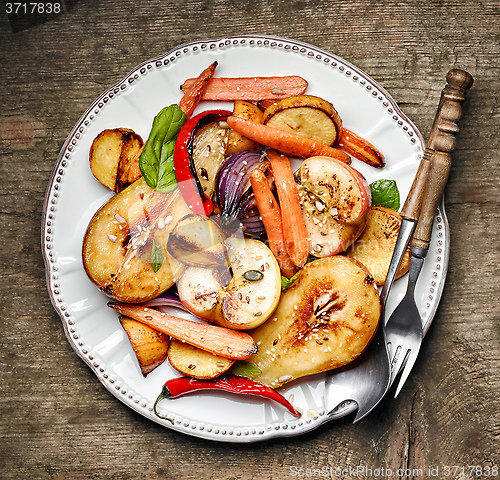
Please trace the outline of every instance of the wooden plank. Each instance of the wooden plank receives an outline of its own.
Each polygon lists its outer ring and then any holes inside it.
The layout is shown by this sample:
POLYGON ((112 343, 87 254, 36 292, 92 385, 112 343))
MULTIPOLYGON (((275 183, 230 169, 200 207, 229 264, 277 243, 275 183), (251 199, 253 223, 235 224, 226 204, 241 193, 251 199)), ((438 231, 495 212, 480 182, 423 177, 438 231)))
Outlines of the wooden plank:
POLYGON ((330 478, 372 478, 376 469, 408 470, 409 475, 398 478, 433 478, 428 469, 437 467, 443 479, 445 466, 499 465, 499 372, 500 362, 498 238, 500 229, 498 151, 499 146, 498 83, 500 48, 498 40, 498 1, 408 1, 297 2, 252 0, 208 2, 136 2, 109 0, 105 2, 76 2, 71 11, 43 24, 14 33, 5 14, 0 16, 0 67, 2 82, 0 93, 0 226, 5 234, 0 246, 2 333, 0 340, 0 381, 2 396, 0 411, 0 467, 3 479, 162 479, 167 478, 228 480, 281 478, 327 472, 330 478), (386 398, 371 416, 353 426, 349 418, 323 427, 304 436, 284 438, 255 445, 230 445, 214 443, 164 429, 128 408, 108 393, 67 343, 61 323, 48 298, 40 242, 40 222, 47 183, 59 151, 68 133, 92 101, 139 63, 190 40, 259 32, 305 41, 346 58, 382 83, 424 135, 428 135, 446 71, 454 66, 470 70, 476 81, 468 95, 445 197, 451 232, 450 268, 442 302, 413 372, 398 399, 386 398), (338 476, 336 472, 365 466, 365 470, 338 476))

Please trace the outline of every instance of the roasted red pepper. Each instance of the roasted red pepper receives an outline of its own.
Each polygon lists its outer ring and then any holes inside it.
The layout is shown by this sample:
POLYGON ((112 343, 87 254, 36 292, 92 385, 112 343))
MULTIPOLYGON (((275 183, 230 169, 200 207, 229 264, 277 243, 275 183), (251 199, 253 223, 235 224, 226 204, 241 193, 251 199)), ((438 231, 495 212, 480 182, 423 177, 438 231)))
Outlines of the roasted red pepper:
POLYGON ((204 193, 200 182, 197 176, 193 158, 193 143, 197 131, 204 126, 214 121, 226 119, 232 112, 225 110, 210 110, 201 113, 188 120, 179 131, 175 145, 174 156, 175 175, 182 195, 190 209, 195 213, 201 215, 208 215, 213 212, 214 207, 212 202, 204 193))
POLYGON ((263 384, 250 379, 234 375, 224 375, 214 379, 202 380, 189 377, 180 377, 168 381, 163 385, 162 390, 155 402, 154 407, 155 414, 159 417, 169 420, 167 417, 160 416, 157 411, 157 405, 160 400, 166 398, 176 398, 189 393, 202 390, 220 390, 232 393, 250 395, 261 397, 273 400, 286 407, 293 416, 300 417, 301 413, 296 409, 280 394, 275 390, 263 384))

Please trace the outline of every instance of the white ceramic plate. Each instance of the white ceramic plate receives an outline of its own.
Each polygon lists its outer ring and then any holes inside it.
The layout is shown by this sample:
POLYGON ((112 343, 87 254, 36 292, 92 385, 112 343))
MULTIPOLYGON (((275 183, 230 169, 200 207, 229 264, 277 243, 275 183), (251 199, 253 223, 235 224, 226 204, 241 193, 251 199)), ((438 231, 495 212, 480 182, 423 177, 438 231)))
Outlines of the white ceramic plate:
MULTIPOLYGON (((82 116, 63 145, 47 190, 42 223, 42 247, 46 265, 48 290, 54 306, 61 318, 67 338, 74 350, 90 367, 105 387, 123 403, 151 420, 183 433, 214 440, 233 442, 253 442, 279 436, 297 435, 311 430, 331 419, 339 418, 350 412, 349 408, 327 416, 324 404, 324 373, 294 382, 281 392, 304 413, 300 419, 294 418, 279 405, 246 397, 209 393, 162 401, 159 411, 173 419, 174 424, 157 418, 153 412, 153 404, 165 381, 178 375, 166 362, 144 378, 141 373, 126 335, 120 325, 116 313, 106 306, 108 299, 89 281, 82 267, 81 246, 85 230, 92 216, 112 194, 94 179, 89 169, 88 154, 93 139, 105 128, 128 127, 147 138, 153 118, 163 106, 178 102, 181 97, 179 86, 187 77, 193 77, 215 60, 219 62, 217 76, 301 75, 309 82, 308 93, 326 98, 334 104, 346 126, 372 142, 385 154, 387 166, 381 170, 372 168, 356 160, 352 164, 371 182, 381 178, 397 180, 402 200, 406 197, 424 149, 423 138, 385 90, 367 75, 341 58, 310 45, 286 39, 260 36, 241 36, 186 44, 138 66, 115 85, 105 91, 82 116)), ((430 250, 418 283, 416 295, 426 330, 432 320, 441 295, 447 269, 449 242, 446 218, 442 207, 434 228, 430 250)), ((407 282, 401 278, 393 287, 388 308, 389 314, 403 296, 407 282)), ((215 106, 207 102, 199 106, 198 111, 215 106)))

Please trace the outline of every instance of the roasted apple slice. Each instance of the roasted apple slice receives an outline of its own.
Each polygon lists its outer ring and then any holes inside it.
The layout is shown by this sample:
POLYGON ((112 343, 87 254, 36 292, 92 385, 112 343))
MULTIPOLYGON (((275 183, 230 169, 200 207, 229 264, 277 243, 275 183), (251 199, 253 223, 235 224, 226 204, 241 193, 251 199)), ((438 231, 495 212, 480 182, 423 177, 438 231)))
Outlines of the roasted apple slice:
POLYGON ((297 173, 297 179, 301 181, 298 190, 300 202, 308 236, 310 254, 316 257, 323 257, 337 254, 343 251, 356 240, 364 228, 366 215, 371 202, 371 194, 368 184, 362 175, 350 166, 329 157, 311 157, 304 161, 297 173))
POLYGON ((265 244, 255 239, 233 238, 226 240, 228 249, 227 258, 233 277, 225 287, 217 270, 206 269, 195 267, 188 267, 180 278, 177 286, 180 299, 188 310, 200 317, 226 327, 239 330, 245 330, 254 328, 266 321, 276 308, 280 297, 281 285, 281 276, 279 267, 274 256, 265 244))
POLYGON ((176 339, 171 339, 167 355, 171 366, 181 373, 188 376, 201 379, 209 379, 217 377, 228 370, 232 366, 235 361, 231 359, 225 358, 203 350, 183 342, 176 339))
POLYGON ((218 224, 208 217, 193 214, 189 214, 181 219, 175 226, 169 236, 167 246, 169 253, 180 261, 190 266, 205 267, 222 267, 225 265, 226 253, 227 248, 224 242, 225 238, 223 233, 218 224))
MULTIPOLYGON (((380 206, 373 206, 368 210, 366 225, 362 233, 355 243, 346 251, 346 255, 355 259, 365 265, 372 275, 377 285, 383 285, 386 277, 397 239, 402 219, 401 215, 397 212, 391 209, 380 206)), ((396 279, 400 277, 408 271, 410 263, 410 254, 408 248, 403 257, 401 263, 396 275, 396 279)))
POLYGON ((133 319, 124 316, 120 318, 121 324, 127 334, 140 366, 143 376, 145 376, 164 362, 167 357, 167 351, 169 347, 169 336, 133 319))
POLYGON ((89 160, 91 170, 96 179, 105 186, 115 192, 121 191, 140 177, 141 173, 139 167, 139 157, 144 143, 141 137, 132 130, 123 128, 116 128, 103 130, 94 140, 90 149, 89 160))
POLYGON ((82 252, 83 266, 91 281, 110 297, 123 302, 138 303, 154 298, 172 286, 179 277, 185 265, 167 253, 165 246, 170 232, 178 220, 191 212, 177 189, 168 193, 163 193, 149 187, 142 177, 127 188, 114 196, 99 209, 90 222, 84 237, 82 252))
POLYGON ((208 198, 211 198, 215 190, 215 183, 217 172, 221 164, 225 159, 226 150, 228 145, 229 129, 223 122, 215 121, 201 128, 196 134, 193 141, 193 152, 192 156, 198 178, 204 191, 208 198))
POLYGON ((381 308, 378 291, 370 274, 362 264, 350 258, 338 255, 315 260, 306 265, 297 275, 297 279, 282 295, 278 308, 268 321, 250 333, 258 347, 258 352, 247 359, 262 371, 253 379, 274 388, 278 388, 294 379, 340 367, 357 358, 365 349, 374 335, 380 320, 381 308))
POLYGON ((331 103, 319 97, 310 95, 300 95, 287 98, 271 104, 264 112, 264 124, 291 133, 297 133, 312 139, 317 140, 327 145, 333 145, 339 137, 342 130, 342 121, 336 110, 331 103))

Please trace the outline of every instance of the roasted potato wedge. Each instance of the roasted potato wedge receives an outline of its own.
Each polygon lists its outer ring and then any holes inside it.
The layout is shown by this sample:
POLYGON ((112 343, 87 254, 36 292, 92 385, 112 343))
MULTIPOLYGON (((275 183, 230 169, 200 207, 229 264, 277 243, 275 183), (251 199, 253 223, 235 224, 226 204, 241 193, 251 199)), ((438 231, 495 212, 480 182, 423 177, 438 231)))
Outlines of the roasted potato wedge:
POLYGON ((177 189, 168 193, 163 193, 148 186, 142 176, 126 189, 116 194, 98 210, 90 222, 84 237, 82 252, 83 266, 91 281, 110 297, 123 302, 138 303, 154 298, 172 286, 183 271, 185 265, 167 253, 166 246, 170 232, 178 220, 191 212, 177 189))
POLYGON ((143 147, 144 143, 141 137, 132 130, 123 128, 106 129, 98 135, 94 140, 90 149, 89 160, 91 170, 95 178, 105 186, 115 192, 119 192, 139 178, 141 174, 139 167, 139 157, 143 147))
POLYGON ((331 103, 319 97, 308 95, 300 95, 287 98, 271 104, 264 112, 263 124, 291 133, 296 133, 321 142, 330 146, 334 145, 337 140, 340 136, 342 129, 342 121, 336 110, 331 103))
POLYGON ((235 360, 225 358, 200 349, 183 342, 176 339, 171 339, 167 354, 169 362, 176 370, 185 375, 196 378, 203 379, 209 379, 217 377, 228 370, 233 364, 235 360))
MULTIPOLYGON (((233 115, 258 123, 263 123, 263 112, 254 104, 250 102, 241 100, 237 100, 234 102, 233 115)), ((257 149, 261 145, 233 130, 230 130, 226 152, 226 156, 229 156, 237 152, 248 149, 257 149)))
POLYGON ((122 326, 127 334, 140 366, 143 376, 145 376, 164 362, 167 357, 167 351, 169 347, 169 336, 133 319, 126 317, 121 317, 120 320, 122 326))
MULTIPOLYGON (((371 206, 368 212, 365 229, 354 244, 346 251, 346 255, 357 260, 366 266, 374 278, 376 284, 380 286, 384 284, 397 239, 402 219, 401 215, 397 212, 391 209, 380 206, 371 206)), ((410 253, 408 248, 403 257, 396 276, 398 278, 405 274, 409 269, 410 263, 410 253)))
POLYGON ((295 282, 284 291, 277 309, 268 321, 250 333, 258 347, 258 352, 247 359, 263 372, 252 378, 275 389, 297 378, 329 370, 347 364, 359 356, 365 349, 374 335, 380 320, 381 306, 378 291, 369 272, 362 264, 348 257, 337 255, 312 261, 299 271, 295 282))

